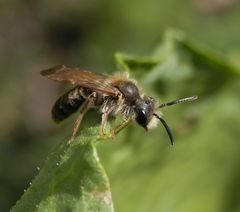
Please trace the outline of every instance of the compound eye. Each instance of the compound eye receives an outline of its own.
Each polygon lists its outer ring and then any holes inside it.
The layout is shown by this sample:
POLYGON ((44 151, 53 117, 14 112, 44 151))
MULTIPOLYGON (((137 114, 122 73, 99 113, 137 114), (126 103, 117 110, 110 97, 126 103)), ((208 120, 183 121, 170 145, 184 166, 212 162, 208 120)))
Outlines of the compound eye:
POLYGON ((150 97, 146 97, 145 101, 143 102, 148 105, 149 104, 153 103, 155 101, 154 98, 150 97))
POLYGON ((150 104, 152 102, 149 100, 145 100, 145 104, 150 104))
POLYGON ((143 110, 139 110, 141 111, 138 111, 137 115, 136 120, 138 124, 145 128, 147 125, 147 119, 146 112, 143 110))

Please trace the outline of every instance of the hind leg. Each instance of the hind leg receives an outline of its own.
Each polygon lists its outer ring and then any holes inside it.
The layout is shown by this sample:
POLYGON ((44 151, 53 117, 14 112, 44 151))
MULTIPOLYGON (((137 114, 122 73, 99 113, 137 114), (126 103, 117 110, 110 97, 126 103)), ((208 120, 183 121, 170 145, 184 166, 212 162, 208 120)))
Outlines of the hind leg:
POLYGON ((79 113, 80 113, 77 118, 75 122, 73 131, 71 139, 68 141, 68 145, 69 143, 70 145, 75 138, 79 128, 82 120, 84 116, 89 109, 91 105, 93 100, 93 96, 89 96, 89 98, 87 98, 85 102, 80 106, 79 113))

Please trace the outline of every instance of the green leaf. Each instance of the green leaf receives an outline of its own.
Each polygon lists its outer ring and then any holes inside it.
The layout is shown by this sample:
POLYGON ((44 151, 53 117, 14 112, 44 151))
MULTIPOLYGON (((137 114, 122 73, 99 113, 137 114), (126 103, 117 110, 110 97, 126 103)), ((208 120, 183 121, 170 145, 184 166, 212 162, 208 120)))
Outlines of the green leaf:
POLYGON ((98 132, 98 127, 81 130, 80 136, 75 139, 71 145, 67 145, 66 140, 49 156, 40 172, 33 181, 31 186, 27 189, 22 197, 12 209, 13 212, 40 211, 113 211, 113 207, 108 179, 98 157, 95 145, 99 139, 98 132))
POLYGON ((166 63, 173 54, 183 54, 183 50, 186 57, 186 53, 191 56, 190 61, 200 68, 199 66, 203 66, 214 71, 224 72, 227 74, 240 75, 240 68, 232 63, 232 60, 224 55, 218 53, 204 45, 190 38, 184 33, 182 31, 170 29, 166 31, 163 41, 156 49, 152 55, 147 57, 139 57, 119 52, 115 54, 115 58, 118 65, 122 69, 130 72, 135 70, 140 67, 145 70, 145 76, 149 70, 153 69, 154 66, 161 64, 166 63))
POLYGON ((240 67, 234 65, 230 59, 224 55, 222 55, 210 49, 204 45, 187 37, 188 36, 181 31, 173 30, 167 30, 163 38, 163 42, 159 44, 153 52, 153 54, 147 57, 139 57, 130 55, 123 53, 116 53, 115 58, 120 69, 127 71, 143 85, 145 89, 154 92, 163 97, 167 94, 168 97, 175 96, 190 95, 198 94, 203 97, 214 93, 225 86, 226 84, 240 75, 240 67), (189 84, 194 84, 194 85, 189 93, 189 84))

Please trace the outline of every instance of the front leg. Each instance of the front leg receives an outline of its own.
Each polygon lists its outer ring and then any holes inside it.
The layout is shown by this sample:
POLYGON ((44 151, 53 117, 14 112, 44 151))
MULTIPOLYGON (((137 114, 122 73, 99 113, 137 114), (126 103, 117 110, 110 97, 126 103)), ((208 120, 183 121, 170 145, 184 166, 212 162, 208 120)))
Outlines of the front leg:
POLYGON ((131 118, 129 118, 123 121, 118 125, 111 130, 110 137, 113 138, 114 138, 117 133, 118 133, 132 122, 133 119, 131 118))
POLYGON ((133 119, 131 118, 129 118, 123 121, 118 125, 111 130, 110 133, 106 133, 105 130, 106 125, 108 116, 110 114, 106 113, 103 113, 102 115, 102 119, 100 129, 100 136, 104 138, 105 137, 111 138, 113 139, 117 133, 118 133, 124 128, 131 123, 133 119))
POLYGON ((131 118, 129 118, 123 121, 123 122, 118 125, 113 129, 111 131, 114 135, 118 133, 132 122, 133 119, 131 118))

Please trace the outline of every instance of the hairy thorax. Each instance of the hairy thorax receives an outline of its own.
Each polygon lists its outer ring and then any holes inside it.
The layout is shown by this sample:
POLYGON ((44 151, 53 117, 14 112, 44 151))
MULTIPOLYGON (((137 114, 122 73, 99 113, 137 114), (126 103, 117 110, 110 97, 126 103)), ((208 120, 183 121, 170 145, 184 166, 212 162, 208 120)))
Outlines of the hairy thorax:
POLYGON ((116 98, 108 96, 105 97, 104 100, 103 104, 101 108, 101 112, 106 112, 111 113, 115 115, 119 113, 123 114, 123 118, 126 119, 134 115, 134 111, 133 107, 138 99, 140 98, 139 90, 138 89, 134 82, 129 80, 121 80, 121 79, 115 81, 115 87, 118 89, 119 93, 118 97, 116 98))

